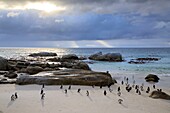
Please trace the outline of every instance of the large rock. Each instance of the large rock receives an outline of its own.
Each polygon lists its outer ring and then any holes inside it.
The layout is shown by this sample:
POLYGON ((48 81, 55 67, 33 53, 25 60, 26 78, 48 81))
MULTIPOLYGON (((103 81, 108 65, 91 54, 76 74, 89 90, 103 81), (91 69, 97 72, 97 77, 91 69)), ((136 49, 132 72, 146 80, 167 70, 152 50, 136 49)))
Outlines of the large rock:
POLYGON ((73 54, 69 54, 67 55, 63 55, 62 58, 63 59, 76 60, 78 60, 79 59, 77 55, 73 54))
POLYGON ((150 74, 146 76, 145 79, 147 82, 151 82, 149 81, 154 82, 158 82, 159 81, 159 77, 158 76, 153 74, 150 74))
POLYGON ((94 54, 89 57, 89 59, 93 60, 104 61, 112 61, 117 62, 124 61, 122 59, 122 55, 119 53, 112 53, 102 54, 102 52, 97 52, 99 53, 94 54))
POLYGON ((4 75, 4 76, 9 78, 12 79, 16 78, 18 75, 14 72, 10 72, 4 75))
POLYGON ((2 57, 0 57, 0 70, 2 71, 4 71, 8 70, 8 63, 7 59, 6 59, 2 57))
POLYGON ((38 56, 42 57, 53 56, 57 56, 57 54, 56 53, 48 52, 41 52, 37 53, 33 53, 28 56, 36 57, 38 56))
POLYGON ((29 74, 36 74, 44 70, 42 69, 44 68, 37 66, 29 66, 26 68, 26 72, 29 74))
POLYGON ((91 70, 89 66, 87 66, 89 65, 82 61, 73 61, 71 62, 62 62, 61 65, 62 67, 69 68, 78 69, 91 70))
POLYGON ((114 80, 113 82, 111 75, 108 73, 100 72, 96 72, 87 70, 75 69, 67 69, 65 70, 61 70, 53 72, 50 73, 52 74, 47 74, 50 76, 43 76, 45 75, 44 72, 39 73, 36 77, 36 75, 32 76, 22 76, 18 77, 16 83, 20 85, 31 84, 38 84, 55 85, 62 85, 60 84, 67 85, 95 85, 99 86, 101 85, 105 86, 110 84, 114 84, 114 80), (42 76, 40 76, 41 74, 42 76))
POLYGON ((163 99, 170 100, 170 95, 166 94, 165 92, 157 91, 153 91, 149 97, 156 99, 163 99))
POLYGON ((79 62, 75 64, 75 66, 74 64, 72 68, 74 69, 78 69, 91 70, 89 66, 87 66, 89 65, 84 62, 79 62))
POLYGON ((61 67, 70 68, 74 67, 73 66, 73 62, 61 62, 61 67))
POLYGON ((96 59, 100 56, 102 56, 102 52, 99 52, 94 54, 90 56, 89 55, 89 59, 94 60, 98 60, 96 59))

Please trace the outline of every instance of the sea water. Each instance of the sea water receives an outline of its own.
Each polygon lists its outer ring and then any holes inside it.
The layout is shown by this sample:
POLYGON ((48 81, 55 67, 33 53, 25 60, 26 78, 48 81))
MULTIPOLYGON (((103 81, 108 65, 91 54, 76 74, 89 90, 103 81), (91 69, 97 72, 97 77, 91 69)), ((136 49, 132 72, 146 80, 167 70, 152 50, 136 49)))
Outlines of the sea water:
POLYGON ((58 56, 60 56, 68 54, 75 54, 79 56, 84 56, 88 57, 92 54, 99 52, 108 53, 112 52, 115 53, 121 53, 125 61, 123 62, 112 62, 100 61, 96 61, 92 64, 88 64, 92 70, 96 71, 100 71, 104 72, 109 71, 113 78, 115 78, 119 83, 122 79, 123 81, 124 76, 129 77, 131 83, 133 77, 136 81, 136 83, 140 84, 144 83, 147 84, 144 79, 147 75, 151 73, 154 74, 158 75, 160 78, 160 82, 157 83, 158 86, 163 87, 170 88, 170 48, 0 48, 0 56, 7 58, 19 58, 24 57, 30 54, 30 53, 45 52, 56 52, 58 56), (140 57, 150 57, 161 58, 159 59, 161 60, 143 64, 131 64, 127 63, 132 59, 138 58, 140 57))

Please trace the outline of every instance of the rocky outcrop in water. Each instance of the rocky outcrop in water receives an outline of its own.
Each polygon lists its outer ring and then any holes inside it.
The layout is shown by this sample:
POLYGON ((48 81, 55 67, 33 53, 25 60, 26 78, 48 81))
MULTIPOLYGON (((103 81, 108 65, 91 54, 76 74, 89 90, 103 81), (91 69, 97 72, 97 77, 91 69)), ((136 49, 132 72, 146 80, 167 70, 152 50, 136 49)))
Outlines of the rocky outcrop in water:
POLYGON ((56 53, 48 52, 41 52, 37 53, 33 53, 28 56, 34 57, 38 57, 38 56, 42 57, 53 56, 57 56, 57 54, 56 53))
POLYGON ((75 60, 79 60, 78 56, 74 54, 70 54, 66 55, 63 55, 62 58, 63 59, 75 60))
POLYGON ((160 60, 160 58, 157 58, 148 57, 144 58, 140 58, 132 59, 127 63, 132 64, 143 64, 151 62, 160 60))
POLYGON ((83 56, 78 57, 77 55, 73 54, 69 54, 67 55, 63 55, 60 59, 59 57, 49 58, 46 60, 53 62, 72 62, 70 61, 74 62, 76 59, 76 61, 81 60, 86 60, 87 58, 83 56))
POLYGON ((159 81, 159 77, 158 76, 153 74, 150 74, 146 76, 145 79, 147 82, 158 82, 159 81))
POLYGON ((105 61, 109 61, 118 62, 124 61, 122 59, 122 55, 119 53, 112 53, 102 54, 102 52, 97 52, 99 53, 94 54, 89 57, 90 60, 105 61))
POLYGON ((28 75, 22 75, 18 77, 16 83, 20 85, 31 84, 38 84, 55 85, 62 85, 60 84, 67 85, 94 85, 101 86, 99 85, 105 86, 110 84, 114 84, 115 82, 115 80, 112 80, 112 78, 110 74, 108 73, 100 72, 96 72, 87 70, 73 69, 65 69, 67 70, 62 70, 54 71, 46 76, 42 72, 42 76, 40 76, 40 73, 37 75, 32 76, 28 75))
POLYGON ((156 99, 163 99, 170 100, 170 95, 166 94, 165 92, 157 91, 153 91, 150 95, 149 97, 156 99))
POLYGON ((147 62, 141 61, 132 60, 127 63, 131 64, 145 64, 147 62))

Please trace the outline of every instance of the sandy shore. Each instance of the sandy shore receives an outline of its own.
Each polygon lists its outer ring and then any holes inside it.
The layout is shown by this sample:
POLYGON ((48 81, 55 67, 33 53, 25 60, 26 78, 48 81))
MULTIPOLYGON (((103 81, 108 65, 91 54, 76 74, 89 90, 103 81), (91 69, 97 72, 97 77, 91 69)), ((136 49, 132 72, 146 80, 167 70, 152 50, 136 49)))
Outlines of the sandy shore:
MULTIPOLYGON (((142 95, 135 94, 135 90, 134 89, 129 93, 125 90, 125 86, 121 85, 120 84, 121 88, 122 95, 119 97, 117 94, 117 89, 118 85, 114 85, 110 88, 114 90, 111 92, 109 92, 108 88, 104 86, 101 90, 98 86, 93 88, 89 86, 72 86, 72 87, 71 91, 70 89, 66 95, 63 90, 68 88, 68 86, 64 86, 63 89, 58 88, 61 86, 45 86, 45 96, 44 100, 41 100, 40 90, 42 86, 38 85, 28 85, 22 86, 14 85, 8 84, 10 85, 0 85, 0 113, 115 113, 169 113, 170 111, 170 101, 166 100, 158 99, 153 99, 147 96, 150 95, 143 92, 142 91, 142 95), (17 91, 19 98, 14 101, 10 101, 10 96, 15 93, 17 91), (123 103, 121 104, 117 103, 119 98, 123 99, 123 103), (106 97, 103 93, 105 89, 107 91, 107 95, 106 97), (80 93, 76 93, 78 88, 82 88, 81 89, 80 93), (87 89, 91 95, 87 96, 86 94, 87 89)), ((162 89, 167 93, 170 94, 170 90, 166 90, 162 89)), ((152 87, 151 90, 153 90, 152 87)))

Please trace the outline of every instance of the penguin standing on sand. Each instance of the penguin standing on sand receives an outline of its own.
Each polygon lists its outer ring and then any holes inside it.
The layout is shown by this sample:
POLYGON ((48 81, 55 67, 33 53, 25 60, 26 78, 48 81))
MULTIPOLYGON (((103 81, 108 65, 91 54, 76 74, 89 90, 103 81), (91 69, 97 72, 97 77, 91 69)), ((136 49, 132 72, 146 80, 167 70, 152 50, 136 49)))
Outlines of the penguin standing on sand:
POLYGON ((123 100, 122 99, 118 99, 119 104, 122 104, 123 100))
POLYGON ((104 94, 106 97, 107 93, 106 90, 104 90, 104 94))
POLYGON ((69 85, 68 89, 71 90, 71 85, 69 85))
POLYGON ((143 90, 144 92, 143 86, 140 86, 142 92, 143 90))
POLYGON ((128 85, 128 80, 129 80, 127 76, 126 81, 128 85))
POLYGON ((138 89, 140 87, 137 85, 136 84, 135 89, 138 89))
POLYGON ((121 94, 121 92, 118 92, 117 95, 120 96, 121 94))
POLYGON ((14 96, 15 94, 15 99, 19 98, 18 97, 17 92, 15 92, 14 96))
POLYGON ((138 92, 139 95, 141 95, 140 89, 138 92))
POLYGON ((100 85, 100 89, 102 89, 102 85, 100 85))
POLYGON ((40 92, 40 94, 43 94, 44 90, 43 92, 43 87, 40 92))
POLYGON ((65 89, 65 94, 67 94, 67 89, 65 89))
POLYGON ((89 96, 89 91, 87 89, 86 95, 89 96))
POLYGON ((13 94, 11 97, 11 101, 14 101, 15 100, 15 96, 13 94))
POLYGON ((150 87, 148 87, 146 93, 149 93, 150 91, 150 87))
POLYGON ((136 93, 139 93, 139 89, 136 89, 136 93))
POLYGON ((63 85, 61 85, 60 88, 61 90, 63 87, 63 85))
POLYGON ((120 92, 120 87, 118 87, 118 92, 120 92))
POLYGON ((122 80, 121 84, 123 85, 124 83, 122 80))
POLYGON ((46 86, 43 84, 42 87, 43 88, 46 86))
POLYGON ((45 94, 44 92, 41 96, 41 99, 44 100, 45 94))
POLYGON ((130 92, 132 89, 132 87, 127 87, 127 91, 130 92))
POLYGON ((77 91, 79 94, 81 89, 80 90, 80 87, 77 91))

